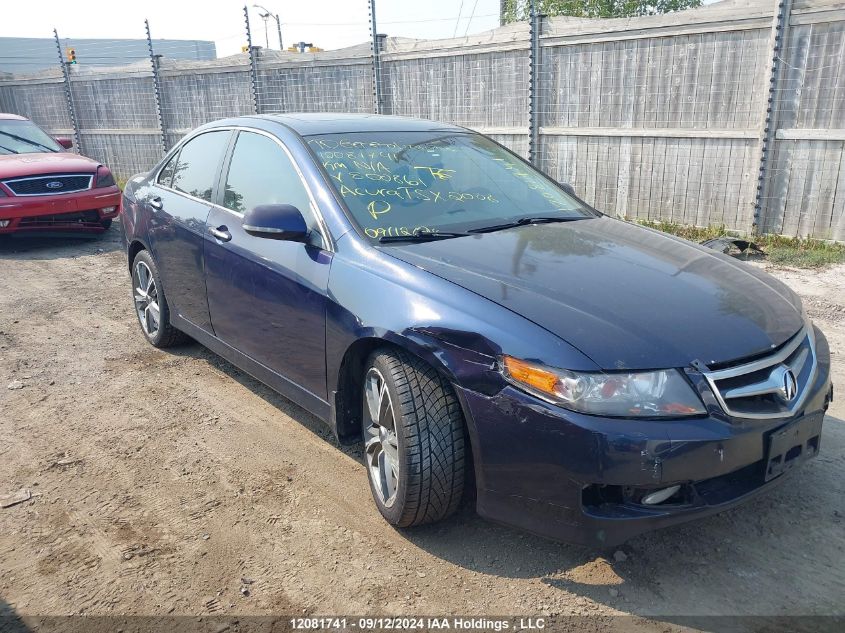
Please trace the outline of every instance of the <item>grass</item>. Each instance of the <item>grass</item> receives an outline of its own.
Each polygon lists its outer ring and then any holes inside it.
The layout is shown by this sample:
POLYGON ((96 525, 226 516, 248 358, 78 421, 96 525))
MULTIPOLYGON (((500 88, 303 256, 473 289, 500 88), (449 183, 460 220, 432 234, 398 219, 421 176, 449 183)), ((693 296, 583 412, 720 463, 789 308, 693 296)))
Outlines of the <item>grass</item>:
MULTIPOLYGON (((775 235, 762 235, 748 239, 764 250, 766 260, 772 263, 800 268, 817 268, 845 262, 845 244, 842 244, 809 238, 797 238, 775 235)), ((724 226, 712 226, 705 228, 678 224, 673 222, 659 221, 637 220, 639 224, 696 242, 722 236, 742 237, 739 233, 727 230, 724 226)))

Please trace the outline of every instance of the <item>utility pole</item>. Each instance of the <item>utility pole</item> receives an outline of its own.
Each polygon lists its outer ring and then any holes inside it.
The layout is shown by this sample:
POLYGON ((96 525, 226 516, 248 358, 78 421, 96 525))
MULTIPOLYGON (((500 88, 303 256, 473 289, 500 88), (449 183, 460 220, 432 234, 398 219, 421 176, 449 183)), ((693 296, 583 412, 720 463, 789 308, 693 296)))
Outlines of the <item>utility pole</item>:
POLYGON ((265 36, 265 48, 269 49, 268 23, 268 18, 269 20, 270 14, 266 13, 259 16, 263 19, 264 24, 265 36))
POLYGON ((282 51, 284 50, 283 46, 281 26, 280 25, 280 19, 278 14, 275 14, 275 18, 277 26, 278 37, 279 43, 279 50, 282 51))
POLYGON ((276 21, 279 44, 279 50, 282 51, 284 50, 283 46, 281 26, 279 14, 274 14, 264 6, 258 4, 254 4, 253 7, 265 12, 263 14, 259 13, 260 17, 265 21, 265 40, 266 46, 269 50, 269 44, 267 36, 267 22, 269 18, 273 18, 276 21))

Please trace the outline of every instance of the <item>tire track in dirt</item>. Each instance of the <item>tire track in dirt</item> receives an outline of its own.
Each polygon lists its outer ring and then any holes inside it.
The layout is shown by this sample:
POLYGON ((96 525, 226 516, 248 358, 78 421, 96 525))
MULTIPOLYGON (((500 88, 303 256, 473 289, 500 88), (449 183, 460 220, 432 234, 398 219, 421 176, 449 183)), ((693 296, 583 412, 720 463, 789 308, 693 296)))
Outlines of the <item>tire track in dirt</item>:
MULTIPOLYGON (((800 601, 813 613, 835 612, 845 586, 842 504, 845 440, 839 403, 826 423, 821 457, 780 489, 740 509, 701 522, 641 537, 624 546, 628 559, 617 563, 611 554, 553 543, 482 521, 467 507, 443 524, 410 531, 395 531, 384 523, 372 503, 358 449, 337 448, 321 422, 194 343, 167 353, 149 348, 138 333, 131 307, 125 261, 113 239, 60 246, 48 243, 15 251, 0 244, 0 449, 0 481, 42 493, 29 502, 0 512, 0 595, 22 613, 324 613, 494 613, 522 615, 635 613, 655 616, 662 631, 673 624, 664 613, 776 613, 800 601), (24 382, 23 390, 6 390, 11 379, 24 382), (55 466, 61 460, 80 460, 68 466, 55 466)), ((787 281, 824 300, 822 320, 834 351, 845 350, 845 329, 839 319, 824 319, 845 303, 841 273, 785 273, 787 281)), ((594 630, 611 630, 614 621, 600 618, 594 630)), ((837 381, 845 378, 836 363, 837 381)))

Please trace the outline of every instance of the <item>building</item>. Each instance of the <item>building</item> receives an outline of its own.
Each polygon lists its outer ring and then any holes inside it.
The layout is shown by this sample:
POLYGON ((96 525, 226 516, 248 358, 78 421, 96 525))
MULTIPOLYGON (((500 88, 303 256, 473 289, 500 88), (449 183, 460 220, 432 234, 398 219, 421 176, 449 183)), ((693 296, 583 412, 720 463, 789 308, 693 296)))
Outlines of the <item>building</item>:
MULTIPOLYGON (((69 47, 75 50, 77 64, 91 66, 118 66, 150 58, 146 39, 91 39, 61 38, 61 44, 63 57, 69 47)), ((57 66, 58 56, 55 40, 51 38, 32 38, 0 37, 0 72, 11 73, 30 73, 57 66)), ((199 60, 210 60, 216 58, 216 47, 214 41, 154 39, 153 44, 155 53, 169 59, 199 60)))

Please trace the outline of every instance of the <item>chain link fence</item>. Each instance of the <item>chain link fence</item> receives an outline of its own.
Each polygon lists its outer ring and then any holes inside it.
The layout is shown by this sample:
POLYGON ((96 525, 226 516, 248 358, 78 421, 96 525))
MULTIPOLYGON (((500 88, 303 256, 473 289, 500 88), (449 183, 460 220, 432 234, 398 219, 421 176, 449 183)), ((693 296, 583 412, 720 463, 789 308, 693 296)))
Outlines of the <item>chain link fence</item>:
MULTIPOLYGON (((381 36, 374 27, 375 1, 361 20, 370 23, 372 42, 335 51, 294 53, 253 46, 241 54, 209 61, 179 61, 156 53, 156 39, 148 39, 149 54, 114 49, 102 54, 137 60, 118 68, 90 67, 81 62, 56 69, 28 75, 0 76, 0 110, 26 115, 56 135, 77 135, 81 151, 109 164, 121 178, 148 169, 183 135, 201 123, 230 116, 278 112, 370 112, 426 118, 465 126, 492 136, 558 180, 571 183, 583 198, 607 214, 701 226, 718 225, 744 233, 760 232, 845 240, 845 2, 830 0, 726 0, 712 6, 659 16, 606 20, 535 17, 480 34, 444 40, 419 40, 381 36)), ((226 37, 253 44, 246 8, 232 20, 246 18, 244 31, 226 37)))

